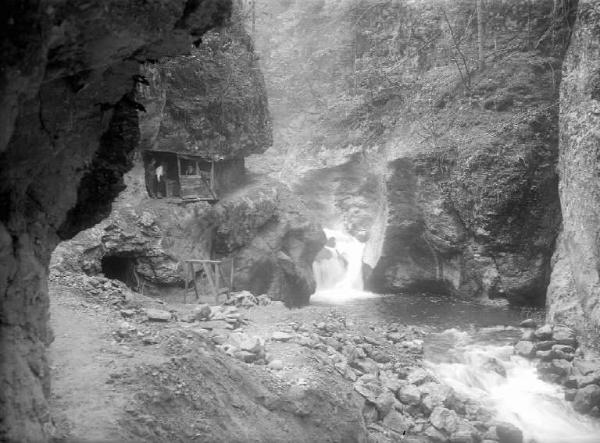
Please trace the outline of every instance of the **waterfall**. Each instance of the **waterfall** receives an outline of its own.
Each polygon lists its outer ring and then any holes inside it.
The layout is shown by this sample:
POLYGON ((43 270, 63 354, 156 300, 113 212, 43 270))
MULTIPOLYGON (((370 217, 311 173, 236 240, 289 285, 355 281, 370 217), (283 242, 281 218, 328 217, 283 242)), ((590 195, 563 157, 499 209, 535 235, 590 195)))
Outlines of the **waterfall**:
POLYGON ((450 329, 432 339, 437 343, 430 352, 426 352, 426 359, 430 368, 442 382, 453 388, 458 393, 481 402, 496 413, 495 419, 511 423, 523 430, 525 443, 597 443, 600 439, 600 427, 597 422, 576 412, 570 403, 564 400, 564 393, 559 385, 548 383, 538 378, 536 368, 533 362, 513 354, 513 346, 486 343, 480 336, 476 340, 468 333, 450 329))
POLYGON ((362 266, 362 258, 365 245, 350 235, 340 230, 324 229, 327 239, 327 244, 318 254, 313 264, 313 270, 317 286, 316 293, 311 297, 311 301, 317 301, 333 303, 341 303, 351 299, 374 297, 374 294, 363 291, 362 266))

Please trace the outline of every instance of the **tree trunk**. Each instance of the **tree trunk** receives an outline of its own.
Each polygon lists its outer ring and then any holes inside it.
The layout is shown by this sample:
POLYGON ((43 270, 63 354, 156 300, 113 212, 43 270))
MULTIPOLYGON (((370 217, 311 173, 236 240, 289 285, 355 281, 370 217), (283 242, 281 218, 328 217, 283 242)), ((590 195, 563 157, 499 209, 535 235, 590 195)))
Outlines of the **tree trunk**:
POLYGON ((482 0, 477 0, 477 18, 478 40, 478 48, 479 70, 483 70, 485 66, 484 56, 483 49, 483 33, 482 4, 482 0))

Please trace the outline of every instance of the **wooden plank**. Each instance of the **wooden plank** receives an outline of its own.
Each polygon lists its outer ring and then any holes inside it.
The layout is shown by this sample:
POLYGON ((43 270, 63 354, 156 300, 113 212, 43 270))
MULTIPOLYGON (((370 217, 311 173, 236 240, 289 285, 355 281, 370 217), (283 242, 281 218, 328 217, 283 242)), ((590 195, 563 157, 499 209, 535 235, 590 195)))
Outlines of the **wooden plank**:
POLYGON ((211 273, 210 265, 206 263, 202 263, 202 265, 206 275, 208 281, 212 292, 215 294, 215 285, 214 285, 211 273))
POLYGON ((189 259, 185 261, 191 263, 221 263, 221 261, 219 260, 200 259, 189 259))
POLYGON ((187 294, 189 286, 189 277, 188 268, 189 264, 186 262, 184 265, 184 282, 185 286, 184 299, 184 304, 188 303, 187 302, 187 294))
POLYGON ((217 263, 213 263, 212 266, 214 266, 215 284, 215 301, 217 305, 219 302, 218 298, 219 296, 219 277, 220 277, 219 272, 220 268, 220 265, 217 261, 217 263))
POLYGON ((228 294, 227 296, 229 300, 231 293, 232 292, 233 292, 234 271, 234 259, 232 256, 231 260, 230 277, 230 281, 228 294))
POLYGON ((194 289, 196 297, 196 300, 200 300, 200 296, 197 285, 195 270, 193 263, 189 263, 190 268, 192 276, 194 289))

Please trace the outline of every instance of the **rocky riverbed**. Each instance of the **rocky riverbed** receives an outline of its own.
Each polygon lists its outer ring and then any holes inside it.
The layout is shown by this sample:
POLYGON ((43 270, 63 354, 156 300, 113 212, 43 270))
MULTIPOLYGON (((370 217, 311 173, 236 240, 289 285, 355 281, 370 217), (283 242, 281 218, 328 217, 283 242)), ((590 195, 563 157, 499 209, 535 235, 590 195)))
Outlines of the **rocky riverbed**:
MULTIPOLYGON (((443 381, 424 360, 424 343, 437 328, 390 321, 369 321, 364 314, 348 308, 318 305, 292 310, 266 296, 256 297, 247 292, 235 293, 227 305, 167 303, 132 292, 119 281, 86 276, 82 282, 56 277, 51 286, 53 319, 56 338, 51 355, 55 379, 53 401, 56 439, 75 442, 89 432, 100 438, 118 438, 135 441, 305 441, 519 442, 524 441, 522 429, 499 419, 487 403, 463 394, 443 381), (77 333, 77 325, 101 331, 94 343, 74 351, 74 341, 86 335, 77 333), (76 404, 79 413, 70 415, 76 404)), ((517 344, 516 352, 522 354, 523 340, 517 344)), ((543 338, 540 329, 530 331, 543 338)), ((551 334, 562 334, 558 326, 551 334)))

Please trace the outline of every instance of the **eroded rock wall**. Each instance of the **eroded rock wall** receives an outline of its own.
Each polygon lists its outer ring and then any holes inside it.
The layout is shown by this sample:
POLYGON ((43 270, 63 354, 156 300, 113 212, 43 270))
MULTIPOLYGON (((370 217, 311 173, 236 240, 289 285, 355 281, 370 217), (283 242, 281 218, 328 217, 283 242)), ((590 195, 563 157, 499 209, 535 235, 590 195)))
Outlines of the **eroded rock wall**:
MULTIPOLYGON (((505 298, 516 304, 543 304, 550 277, 550 263, 561 221, 556 168, 558 160, 558 100, 561 64, 567 44, 573 4, 539 0, 532 9, 520 1, 485 6, 484 53, 488 53, 484 67, 468 65, 475 56, 476 28, 463 37, 462 48, 444 46, 445 34, 451 25, 464 27, 463 5, 442 14, 437 43, 422 53, 422 75, 432 83, 434 78, 441 83, 407 99, 406 109, 417 119, 399 120, 398 137, 387 144, 393 160, 390 164, 386 187, 389 212, 386 227, 385 247, 368 283, 372 289, 384 292, 415 290, 449 292, 468 297, 505 298), (450 73, 441 74, 449 50, 453 54, 466 56, 460 80, 450 90, 440 86, 450 73)), ((437 12, 424 10, 423 17, 431 19, 437 12)), ((434 25, 426 29, 436 39, 434 25)))
POLYGON ((576 328, 586 340, 588 346, 597 347, 600 340, 600 3, 589 0, 580 0, 575 24, 568 52, 563 67, 563 79, 561 85, 560 110, 560 154, 559 167, 560 183, 559 187, 563 221, 563 228, 555 256, 551 283, 548 289, 547 304, 550 320, 557 323, 564 323, 576 328))
POLYGON ((2 362, 0 366, 0 439, 11 441, 42 441, 48 438, 50 419, 46 399, 50 386, 44 348, 52 338, 47 326, 48 311, 47 268, 52 250, 60 238, 66 238, 98 221, 109 212, 111 201, 123 187, 121 177, 131 166, 130 155, 139 137, 136 99, 134 94, 140 62, 188 52, 193 40, 229 17, 231 4, 228 0, 164 1, 139 2, 135 1, 83 2, 63 0, 59 1, 3 2, 1 6, 2 67, 0 74, 0 215, 0 317, 2 362))

